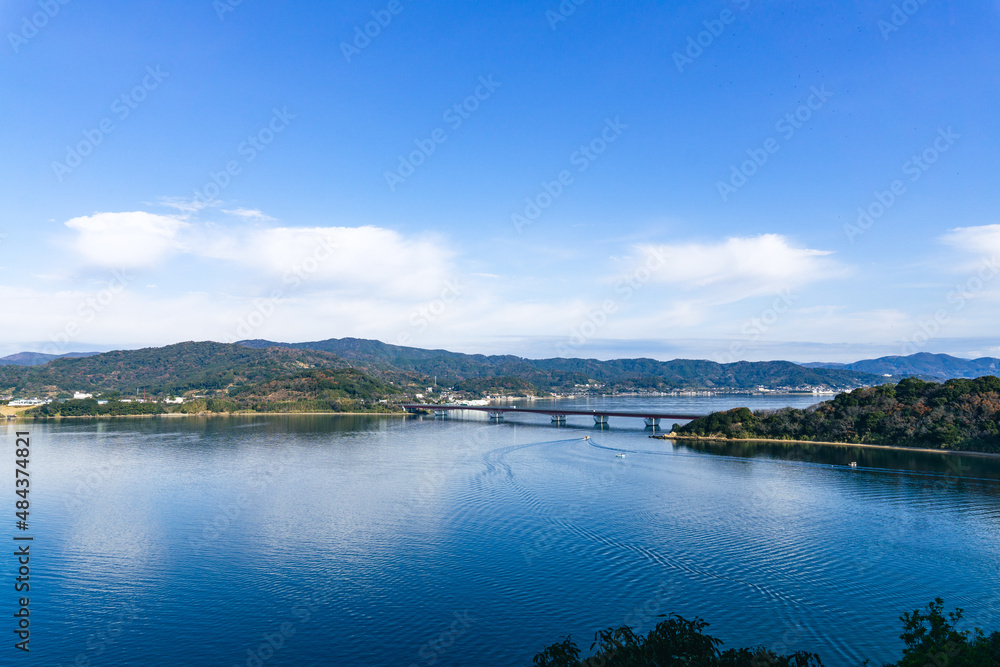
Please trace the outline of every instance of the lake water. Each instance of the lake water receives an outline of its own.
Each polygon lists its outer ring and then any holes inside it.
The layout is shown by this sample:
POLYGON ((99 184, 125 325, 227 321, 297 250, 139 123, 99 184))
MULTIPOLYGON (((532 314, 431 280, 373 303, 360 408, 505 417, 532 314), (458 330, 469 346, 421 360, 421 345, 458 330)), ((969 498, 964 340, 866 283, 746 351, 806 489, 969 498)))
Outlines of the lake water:
MULTIPOLYGON (((156 419, 17 425, 32 432, 31 657, 13 654, 14 558, 2 558, 3 664, 60 665, 529 665, 535 652, 570 633, 586 651, 597 629, 627 623, 647 630, 665 613, 704 617, 726 646, 764 644, 783 651, 818 650, 828 666, 894 659, 899 656, 899 615, 941 595, 949 606, 964 607, 969 624, 1000 630, 1000 460, 868 449, 670 442, 649 438, 640 420, 614 420, 602 430, 583 417, 557 428, 543 416, 521 414, 497 425, 476 414, 467 418, 314 416, 156 419)), ((573 405, 700 412, 754 402, 753 408, 788 404, 789 397, 621 398, 573 405)), ((14 534, 13 482, 7 474, 9 513, 8 536, 14 534)), ((4 452, 13 468, 14 426, 7 425, 4 452)))

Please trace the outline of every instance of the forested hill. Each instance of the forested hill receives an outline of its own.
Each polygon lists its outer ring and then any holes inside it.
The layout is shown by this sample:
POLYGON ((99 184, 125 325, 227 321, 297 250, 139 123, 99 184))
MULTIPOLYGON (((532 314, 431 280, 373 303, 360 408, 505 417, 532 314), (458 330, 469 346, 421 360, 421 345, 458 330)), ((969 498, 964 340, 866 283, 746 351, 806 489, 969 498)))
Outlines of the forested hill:
POLYGON ((882 376, 850 370, 808 368, 786 361, 719 363, 702 360, 676 360, 664 362, 651 359, 622 359, 606 361, 574 358, 528 359, 510 355, 471 355, 441 350, 430 350, 392 345, 372 340, 346 338, 293 344, 261 340, 240 341, 240 345, 260 349, 278 346, 298 350, 311 350, 332 353, 350 362, 417 373, 430 377, 437 376, 439 384, 450 386, 469 380, 484 378, 520 378, 542 389, 562 391, 594 381, 616 391, 658 391, 676 389, 754 389, 761 385, 769 387, 829 387, 833 389, 846 389, 888 381, 882 376))
POLYGON ((805 440, 975 451, 1000 453, 1000 379, 994 376, 985 376, 974 380, 954 379, 941 384, 909 378, 898 383, 860 389, 847 393, 808 409, 788 409, 755 412, 742 408, 712 414, 676 428, 677 434, 707 437, 805 440))
POLYGON ((18 393, 43 394, 55 391, 114 391, 131 394, 138 390, 153 394, 181 394, 187 391, 221 390, 233 385, 254 384, 289 376, 308 368, 345 368, 346 362, 329 353, 280 349, 251 349, 243 346, 206 342, 188 342, 157 348, 109 352, 82 358, 60 358, 38 366, 0 366, 0 388, 18 393))

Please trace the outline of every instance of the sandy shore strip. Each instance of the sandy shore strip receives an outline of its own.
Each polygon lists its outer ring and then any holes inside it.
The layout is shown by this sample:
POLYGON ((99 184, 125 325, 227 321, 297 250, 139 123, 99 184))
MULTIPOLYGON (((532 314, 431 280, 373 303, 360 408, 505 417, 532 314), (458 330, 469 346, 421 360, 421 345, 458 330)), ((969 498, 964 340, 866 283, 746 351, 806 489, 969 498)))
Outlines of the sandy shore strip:
POLYGON ((723 442, 759 442, 785 444, 814 445, 881 449, 934 454, 972 456, 991 458, 1000 458, 1000 453, 979 452, 975 451, 935 449, 870 444, 821 441, 776 439, 754 438, 733 438, 667 434, 648 436, 651 438, 669 440, 693 440, 723 442))
POLYGON ((198 413, 169 413, 126 415, 90 415, 68 416, 59 415, 35 418, 34 416, 18 416, 17 422, 31 421, 44 422, 66 420, 97 419, 138 419, 161 418, 214 417, 289 416, 369 416, 392 417, 404 417, 413 414, 406 412, 252 412, 218 413, 200 412, 198 413))

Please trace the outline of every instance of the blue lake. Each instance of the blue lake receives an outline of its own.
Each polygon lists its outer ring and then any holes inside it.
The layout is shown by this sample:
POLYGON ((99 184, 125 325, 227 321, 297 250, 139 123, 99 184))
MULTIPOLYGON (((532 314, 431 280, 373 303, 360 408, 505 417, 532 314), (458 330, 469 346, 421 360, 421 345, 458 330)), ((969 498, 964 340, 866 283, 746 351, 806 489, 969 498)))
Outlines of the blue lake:
MULTIPOLYGON (((726 646, 767 645, 783 651, 817 650, 829 666, 897 659, 901 614, 941 595, 949 606, 965 607, 968 626, 1000 627, 1000 460, 872 449, 679 442, 650 439, 640 420, 615 420, 601 431, 583 417, 557 428, 541 416, 518 415, 500 424, 474 414, 463 418, 295 416, 88 421, 18 425, 31 431, 32 651, 18 665, 529 665, 535 652, 571 633, 585 650, 597 629, 627 623, 647 630, 665 613, 704 617, 726 646)), ((596 409, 658 408, 699 412, 734 405, 788 405, 790 397, 655 397, 564 403, 596 409)), ((14 558, 2 559, 3 608, 13 609, 14 558)), ((4 449, 12 466, 15 427, 7 425, 4 449)))

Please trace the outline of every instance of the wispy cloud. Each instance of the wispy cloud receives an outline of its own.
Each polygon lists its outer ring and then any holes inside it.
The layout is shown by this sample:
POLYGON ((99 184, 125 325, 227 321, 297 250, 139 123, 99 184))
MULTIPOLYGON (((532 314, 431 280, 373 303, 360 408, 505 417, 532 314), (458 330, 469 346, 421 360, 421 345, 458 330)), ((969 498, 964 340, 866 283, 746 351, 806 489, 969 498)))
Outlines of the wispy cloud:
POLYGON ((157 205, 175 209, 185 214, 192 214, 211 207, 218 206, 218 201, 207 201, 195 198, 173 197, 160 197, 156 204, 157 205))
POLYGON ((274 218, 265 214, 261 210, 242 208, 237 208, 235 209, 222 209, 222 212, 234 216, 250 220, 263 221, 274 221, 274 218))
POLYGON ((953 229, 939 239, 944 243, 976 258, 989 257, 995 255, 1000 255, 1000 223, 980 226, 966 227, 959 227, 953 229))

